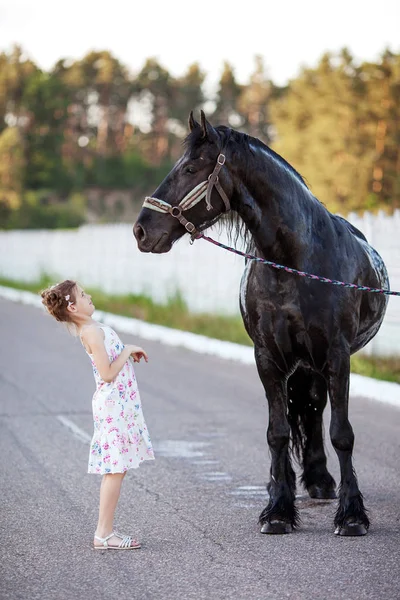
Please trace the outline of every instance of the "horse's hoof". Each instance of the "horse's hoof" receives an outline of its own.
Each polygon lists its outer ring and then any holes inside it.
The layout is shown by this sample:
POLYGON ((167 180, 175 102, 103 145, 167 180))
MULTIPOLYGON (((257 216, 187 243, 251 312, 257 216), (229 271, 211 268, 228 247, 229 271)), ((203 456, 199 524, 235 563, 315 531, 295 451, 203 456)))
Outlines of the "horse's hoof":
POLYGON ((334 488, 330 487, 323 487, 316 485, 311 485, 308 489, 309 496, 314 499, 335 499, 337 496, 334 488))
POLYGON ((264 523, 261 528, 261 534, 286 534, 291 533, 293 529, 291 524, 287 522, 278 520, 273 521, 264 523))
POLYGON ((349 523, 342 526, 337 526, 335 530, 335 535, 344 536, 363 536, 367 534, 367 529, 364 524, 358 523, 349 523))

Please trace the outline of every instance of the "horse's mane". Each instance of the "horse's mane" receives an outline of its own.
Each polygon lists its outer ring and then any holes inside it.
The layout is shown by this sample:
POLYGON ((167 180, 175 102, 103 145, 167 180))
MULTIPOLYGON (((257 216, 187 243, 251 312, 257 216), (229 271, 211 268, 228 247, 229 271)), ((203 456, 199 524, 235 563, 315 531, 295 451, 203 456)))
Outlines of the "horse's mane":
POLYGON ((254 152, 252 146, 260 148, 291 173, 299 182, 308 187, 303 177, 280 155, 273 150, 259 139, 224 126, 218 126, 216 129, 223 139, 223 145, 232 140, 241 150, 241 156, 243 159, 243 151, 245 152, 245 156, 250 160, 254 158, 254 152))
MULTIPOLYGON (((235 157, 235 152, 240 153, 240 158, 244 163, 245 168, 250 167, 255 155, 254 149, 259 148, 272 158, 281 168, 276 170, 276 176, 282 179, 282 187, 287 183, 287 173, 285 171, 289 173, 294 180, 309 190, 307 184, 301 175, 281 156, 260 140, 249 135, 235 130, 226 126, 218 126, 214 128, 221 140, 221 147, 225 148, 229 142, 233 158, 235 157)), ((237 244, 238 240, 243 240, 246 247, 247 252, 254 251, 255 247, 252 234, 242 219, 236 211, 231 211, 220 218, 217 225, 227 232, 230 241, 237 244)), ((194 149, 199 146, 204 142, 203 132, 202 128, 197 127, 184 139, 184 145, 186 149, 194 149)))

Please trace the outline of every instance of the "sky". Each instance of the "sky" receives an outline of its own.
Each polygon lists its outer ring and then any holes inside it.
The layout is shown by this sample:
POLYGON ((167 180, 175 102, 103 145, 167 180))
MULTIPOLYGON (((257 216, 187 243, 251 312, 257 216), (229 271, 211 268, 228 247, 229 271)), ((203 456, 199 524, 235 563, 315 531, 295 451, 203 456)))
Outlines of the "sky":
POLYGON ((209 89, 216 88, 225 60, 232 64, 238 83, 247 83, 254 68, 254 57, 258 54, 262 56, 269 76, 276 85, 283 85, 298 74, 302 66, 314 67, 325 51, 336 52, 346 45, 357 61, 376 60, 386 47, 396 53, 400 53, 400 0, 336 0, 328 3, 321 0, 202 0, 196 3, 189 0, 68 0, 64 2, 52 0, 0 0, 0 51, 7 51, 17 42, 42 69, 50 69, 59 58, 79 59, 91 50, 110 50, 134 74, 139 72, 147 58, 154 57, 174 76, 182 76, 190 64, 197 61, 207 74, 206 85, 209 89))

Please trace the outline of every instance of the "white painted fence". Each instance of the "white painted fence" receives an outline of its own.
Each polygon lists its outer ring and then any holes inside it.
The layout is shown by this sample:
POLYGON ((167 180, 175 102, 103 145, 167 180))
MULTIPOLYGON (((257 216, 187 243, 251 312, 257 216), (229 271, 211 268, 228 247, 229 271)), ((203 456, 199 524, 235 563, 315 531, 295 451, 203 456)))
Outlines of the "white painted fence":
POLYGON ((238 313, 238 290, 244 260, 229 254, 204 241, 198 241, 191 247, 187 238, 180 240, 170 253, 162 255, 143 254, 138 250, 130 225, 119 224, 85 226, 77 230, 53 230, 0 232, 0 277, 24 281, 37 281, 42 274, 48 274, 57 281, 68 277, 79 280, 83 286, 100 289, 117 294, 122 293, 145 294, 164 304, 175 292, 179 291, 192 311, 231 314, 238 313))
MULTIPOLYGON (((102 289, 106 292, 118 294, 122 293, 145 294, 163 304, 178 290, 192 311, 225 314, 239 314, 238 291, 244 260, 201 240, 190 246, 186 238, 177 243, 170 253, 162 255, 143 254, 138 251, 130 225, 121 224, 85 226, 78 230, 0 231, 0 277, 29 282, 38 280, 45 272, 57 281, 68 277, 79 280, 83 286, 102 289)), ((347 218, 365 234, 370 243, 376 248, 383 258, 388 268, 392 289, 400 290, 400 211, 390 217, 383 214, 373 216, 367 213, 361 217, 352 214, 347 218)), ((400 297, 390 297, 388 311, 380 332, 366 348, 367 353, 379 355, 400 355, 400 297)), ((220 234, 219 239, 226 242, 226 235, 220 234)))

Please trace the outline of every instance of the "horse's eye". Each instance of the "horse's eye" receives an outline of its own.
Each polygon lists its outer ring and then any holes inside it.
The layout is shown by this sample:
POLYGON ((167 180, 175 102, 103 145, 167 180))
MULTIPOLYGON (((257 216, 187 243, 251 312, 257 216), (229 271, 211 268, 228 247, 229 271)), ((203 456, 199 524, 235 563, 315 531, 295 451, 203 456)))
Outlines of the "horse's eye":
POLYGON ((189 165, 185 168, 185 172, 190 174, 194 174, 196 171, 195 167, 191 165, 189 165))

